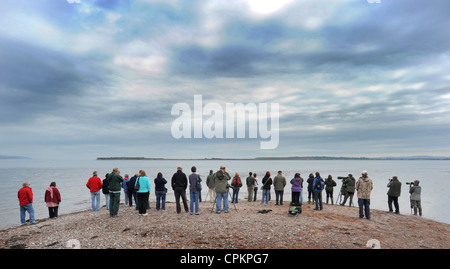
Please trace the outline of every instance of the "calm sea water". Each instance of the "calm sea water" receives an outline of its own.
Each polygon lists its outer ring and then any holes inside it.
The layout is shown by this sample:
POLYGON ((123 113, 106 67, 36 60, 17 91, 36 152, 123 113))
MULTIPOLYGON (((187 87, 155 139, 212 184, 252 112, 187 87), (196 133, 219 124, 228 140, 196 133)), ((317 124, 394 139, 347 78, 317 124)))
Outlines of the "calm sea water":
MULTIPOLYGON (((336 200, 342 182, 337 180, 337 176, 346 176, 351 172, 357 180, 363 170, 367 171, 374 184, 374 189, 371 195, 371 208, 387 210, 387 187, 388 179, 396 175, 402 183, 402 191, 399 201, 401 214, 411 214, 409 203, 409 186, 404 183, 420 179, 422 188, 422 197, 423 217, 450 224, 450 213, 447 206, 450 202, 448 191, 450 184, 450 161, 432 160, 320 160, 300 161, 206 160, 180 161, 165 160, 153 161, 105 161, 89 160, 81 161, 41 160, 0 160, 0 229, 20 225, 17 191, 21 188, 23 181, 30 181, 34 196, 34 205, 36 219, 48 218, 48 211, 44 201, 44 193, 51 182, 55 181, 62 196, 62 202, 59 208, 59 215, 90 209, 90 194, 85 185, 94 170, 98 171, 101 178, 115 167, 119 168, 122 176, 126 174, 133 175, 141 169, 145 170, 151 179, 152 185, 150 201, 155 201, 153 178, 160 172, 169 182, 178 164, 183 165, 185 174, 189 175, 191 166, 195 165, 204 180, 203 185, 202 198, 207 197, 206 178, 210 169, 217 171, 221 165, 225 165, 231 176, 238 172, 244 180, 244 185, 239 194, 239 198, 243 200, 247 197, 247 189, 245 183, 245 179, 249 171, 257 173, 259 183, 266 171, 270 171, 273 178, 280 169, 288 181, 285 188, 284 201, 290 201, 291 195, 289 180, 298 172, 306 179, 311 172, 319 171, 324 179, 330 173, 338 184, 334 191, 334 200, 336 200)), ((167 201, 174 201, 173 192, 169 186, 167 201)), ((105 205, 105 197, 101 195, 101 204, 105 205)), ((307 199, 307 191, 303 190, 303 197, 307 199)), ((272 201, 276 198, 272 187, 272 201)), ((258 200, 262 193, 258 190, 258 200)), ((353 201, 357 203, 356 193, 353 201)), ((123 192, 121 198, 123 203, 124 199, 123 192)), ((325 202, 325 192, 322 196, 325 202)))

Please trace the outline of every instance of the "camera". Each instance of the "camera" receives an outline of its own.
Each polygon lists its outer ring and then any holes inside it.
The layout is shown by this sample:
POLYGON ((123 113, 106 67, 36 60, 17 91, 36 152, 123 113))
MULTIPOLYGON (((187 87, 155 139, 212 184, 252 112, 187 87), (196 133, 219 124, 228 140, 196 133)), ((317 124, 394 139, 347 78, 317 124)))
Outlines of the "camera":
POLYGON ((345 177, 339 176, 337 178, 342 180, 343 179, 347 179, 349 177, 345 177))
POLYGON ((407 182, 404 184, 410 185, 414 185, 414 182, 407 182))

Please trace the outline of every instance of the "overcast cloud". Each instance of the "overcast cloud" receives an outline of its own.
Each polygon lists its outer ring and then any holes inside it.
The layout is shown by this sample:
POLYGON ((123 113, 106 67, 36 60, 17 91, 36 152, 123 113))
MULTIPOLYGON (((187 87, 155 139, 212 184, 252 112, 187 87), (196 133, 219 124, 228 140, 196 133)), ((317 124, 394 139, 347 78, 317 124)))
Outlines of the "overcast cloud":
POLYGON ((333 156, 396 156, 419 155, 450 156, 450 17, 450 3, 446 0, 383 0, 377 5, 365 0, 301 0, 297 1, 223 0, 186 1, 176 0, 97 1, 37 0, 5 0, 0 7, 0 155, 18 155, 36 158, 95 158, 99 156, 129 156, 189 158, 328 155, 333 156), (260 150, 260 139, 174 139, 171 133, 171 124, 178 117, 171 115, 172 105, 184 101, 193 108, 195 95, 202 95, 203 105, 214 102, 224 105, 228 103, 278 103, 280 107, 278 148, 269 150, 260 150))

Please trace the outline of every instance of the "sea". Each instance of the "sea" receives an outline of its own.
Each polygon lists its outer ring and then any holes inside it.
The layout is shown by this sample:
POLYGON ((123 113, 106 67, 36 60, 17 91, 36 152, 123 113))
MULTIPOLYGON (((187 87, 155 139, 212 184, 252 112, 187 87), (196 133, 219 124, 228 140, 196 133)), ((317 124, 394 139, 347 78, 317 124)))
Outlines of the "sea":
MULTIPOLYGON (((191 167, 195 165, 203 181, 202 199, 207 201, 211 200, 207 193, 206 180, 210 170, 217 171, 221 166, 225 166, 227 171, 232 177, 238 172, 244 184, 239 193, 239 199, 246 203, 247 193, 245 179, 250 171, 258 174, 257 179, 261 186, 261 180, 266 172, 270 172, 273 178, 279 170, 286 177, 287 183, 284 193, 284 201, 290 202, 291 198, 291 186, 289 182, 297 172, 306 180, 309 174, 318 171, 324 179, 330 174, 337 183, 334 192, 334 202, 336 202, 342 183, 338 178, 350 174, 358 179, 362 171, 366 170, 373 182, 374 188, 371 194, 371 208, 388 211, 387 185, 391 177, 397 176, 402 183, 401 195, 399 198, 400 214, 411 215, 409 187, 406 183, 418 179, 422 188, 422 199, 423 217, 450 224, 450 197, 449 193, 450 183, 450 160, 94 160, 49 160, 27 159, 0 159, 0 230, 20 225, 19 204, 17 194, 24 181, 29 181, 34 194, 34 200, 33 205, 36 219, 44 219, 48 217, 48 210, 44 201, 44 193, 53 180, 63 197, 59 207, 59 215, 91 209, 91 198, 86 183, 94 170, 98 171, 98 175, 103 179, 105 174, 111 172, 115 166, 120 169, 122 177, 126 174, 133 175, 140 170, 145 170, 151 180, 152 186, 150 201, 153 207, 155 202, 154 185, 153 180, 160 171, 168 181, 167 202, 175 202, 173 191, 170 186, 170 181, 178 165, 182 165, 187 177, 191 172, 191 167)), ((303 201, 307 201, 306 181, 303 192, 303 201)), ((275 200, 275 194, 272 187, 270 199, 275 200)), ((101 206, 105 205, 105 197, 101 194, 101 206)), ((261 200, 261 192, 259 188, 256 200, 261 200)), ((354 202, 357 207, 357 196, 355 192, 354 202)), ((122 191, 121 198, 123 204, 125 199, 122 191)), ((325 192, 323 192, 323 202, 325 202, 325 192)))

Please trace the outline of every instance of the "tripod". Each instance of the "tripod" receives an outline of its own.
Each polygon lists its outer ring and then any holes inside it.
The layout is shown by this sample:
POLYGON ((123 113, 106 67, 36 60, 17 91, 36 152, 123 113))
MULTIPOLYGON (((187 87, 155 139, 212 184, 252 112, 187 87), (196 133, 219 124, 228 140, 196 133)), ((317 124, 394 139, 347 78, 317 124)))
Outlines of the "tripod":
MULTIPOLYGON (((215 199, 213 205, 211 209, 211 214, 214 210, 215 205, 216 206, 217 199, 217 195, 216 193, 215 199)), ((235 203, 233 203, 234 207, 236 211, 237 213, 238 211, 238 210, 235 203)), ((229 188, 226 189, 228 189, 228 193, 230 196, 231 198, 232 196, 229 189, 229 188)))

